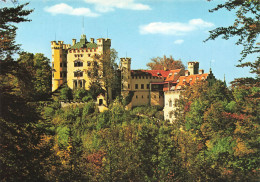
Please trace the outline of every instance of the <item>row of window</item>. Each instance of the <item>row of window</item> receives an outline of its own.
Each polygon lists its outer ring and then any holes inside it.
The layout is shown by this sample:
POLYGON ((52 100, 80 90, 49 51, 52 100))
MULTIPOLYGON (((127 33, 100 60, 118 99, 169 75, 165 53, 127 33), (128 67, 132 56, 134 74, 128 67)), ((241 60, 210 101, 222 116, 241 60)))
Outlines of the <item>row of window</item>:
MULTIPOLYGON (((60 77, 62 78, 66 78, 67 76, 67 72, 60 72, 60 77)), ((54 78, 54 73, 52 73, 52 77, 54 78)))
POLYGON ((81 71, 76 71, 78 72, 74 72, 74 77, 82 77, 83 76, 83 72, 81 71))
MULTIPOLYGON (((172 100, 169 100, 169 104, 168 102, 170 108, 171 107, 174 105, 174 104, 172 100)), ((176 104, 176 100, 178 99, 173 100, 175 101, 176 104)), ((167 106, 167 103, 166 104, 167 106)))
MULTIPOLYGON (((154 95, 154 99, 158 98, 156 97, 158 96, 154 95)), ((135 98, 138 99, 138 95, 137 94, 135 98)), ((141 98, 143 99, 144 97, 142 94, 141 98)), ((149 100, 149 95, 147 97, 149 100)), ((160 99, 160 96, 159 97, 160 99)))
POLYGON ((82 80, 74 80, 73 83, 73 87, 74 89, 79 88, 84 88, 85 86, 85 82, 82 80))
MULTIPOLYGON (((142 83, 140 86, 141 89, 144 89, 145 87, 144 83, 143 85, 142 83)), ((135 84, 135 89, 139 89, 139 84, 135 84)), ((146 89, 150 89, 150 84, 146 84, 146 89)), ((129 90, 130 89, 130 85, 128 85, 129 90)))
MULTIPOLYGON (((93 73, 93 71, 89 71, 87 72, 88 76, 89 77, 94 76, 98 76, 98 71, 96 70, 95 69, 93 73)), ((83 71, 77 71, 75 72, 74 73, 74 77, 83 77, 83 71)))
POLYGON ((132 76, 132 79, 160 79, 160 77, 152 76, 132 76))
MULTIPOLYGON (((81 61, 74 61, 74 67, 83 67, 83 62, 81 61)), ((98 64, 95 60, 93 63, 93 66, 98 66, 98 64)), ((87 63, 87 66, 91 66, 91 62, 89 60, 87 63)))
POLYGON ((74 53, 78 52, 76 53, 85 52, 92 52, 92 50, 93 50, 95 53, 97 49, 85 49, 86 50, 83 49, 81 50, 69 50, 70 53, 74 52, 72 53, 74 53))
MULTIPOLYGON (((83 57, 83 54, 74 54, 74 57, 83 57)), ((91 57, 91 54, 88 54, 88 57, 91 57)), ((97 56, 97 54, 94 54, 94 56, 97 56)))
POLYGON ((67 67, 67 63, 65 62, 61 62, 60 65, 60 67, 67 67))
MULTIPOLYGON (((77 71, 75 72, 74 73, 74 77, 83 77, 83 71, 77 71)), ((67 76, 67 72, 60 72, 60 77, 62 78, 66 78, 67 76)), ((90 78, 92 75, 91 76, 92 72, 91 71, 87 71, 89 72, 87 73, 90 78)), ((94 72, 93 73, 94 76, 98 76, 98 72, 96 71, 94 72)), ((54 72, 52 75, 53 79, 54 77, 54 72)))

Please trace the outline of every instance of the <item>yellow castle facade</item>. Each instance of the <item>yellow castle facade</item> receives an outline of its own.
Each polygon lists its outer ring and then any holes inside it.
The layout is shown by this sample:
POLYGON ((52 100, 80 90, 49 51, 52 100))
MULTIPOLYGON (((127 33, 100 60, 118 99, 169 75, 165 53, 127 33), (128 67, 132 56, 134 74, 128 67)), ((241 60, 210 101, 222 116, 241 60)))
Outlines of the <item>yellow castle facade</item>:
POLYGON ((82 88, 88 90, 94 75, 94 76, 102 78, 103 70, 102 60, 102 56, 110 51, 111 44, 111 40, 109 39, 100 38, 95 42, 94 38, 90 38, 90 41, 87 40, 86 35, 83 34, 78 43, 76 39, 72 39, 72 45, 68 44, 64 44, 63 41, 51 41, 52 57, 52 90, 53 92, 59 88, 62 84, 66 83, 69 88, 73 89, 82 88))

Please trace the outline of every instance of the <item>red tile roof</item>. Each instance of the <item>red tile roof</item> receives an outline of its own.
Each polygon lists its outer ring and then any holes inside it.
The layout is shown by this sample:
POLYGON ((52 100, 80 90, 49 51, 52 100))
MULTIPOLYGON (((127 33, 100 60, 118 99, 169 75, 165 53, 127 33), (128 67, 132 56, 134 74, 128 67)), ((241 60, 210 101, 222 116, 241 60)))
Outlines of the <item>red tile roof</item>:
POLYGON ((186 76, 180 76, 177 82, 177 84, 175 89, 180 89, 180 87, 181 87, 188 84, 190 85, 194 84, 197 79, 197 81, 206 80, 208 76, 208 73, 203 73, 205 74, 198 74, 186 76))
POLYGON ((181 70, 182 69, 178 69, 174 70, 170 70, 170 72, 168 76, 165 81, 170 82, 170 81, 174 81, 174 77, 176 80, 175 74, 178 74, 181 70), (170 75, 170 73, 171 73, 171 74, 170 75))
POLYGON ((160 70, 131 70, 131 75, 134 76, 140 76, 138 75, 142 76, 146 76, 144 75, 150 76, 163 77, 165 78, 169 75, 170 71, 160 70))

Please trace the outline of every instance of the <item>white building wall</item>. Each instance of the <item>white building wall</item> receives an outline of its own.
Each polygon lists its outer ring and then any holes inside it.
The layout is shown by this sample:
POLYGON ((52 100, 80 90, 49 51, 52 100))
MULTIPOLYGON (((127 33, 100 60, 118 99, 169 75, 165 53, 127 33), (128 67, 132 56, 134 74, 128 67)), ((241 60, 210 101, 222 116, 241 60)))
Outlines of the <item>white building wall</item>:
POLYGON ((173 123, 175 119, 174 112, 176 108, 175 103, 176 100, 179 99, 179 98, 181 91, 177 90, 173 90, 175 91, 168 91, 164 92, 164 120, 168 120, 172 123, 173 123))

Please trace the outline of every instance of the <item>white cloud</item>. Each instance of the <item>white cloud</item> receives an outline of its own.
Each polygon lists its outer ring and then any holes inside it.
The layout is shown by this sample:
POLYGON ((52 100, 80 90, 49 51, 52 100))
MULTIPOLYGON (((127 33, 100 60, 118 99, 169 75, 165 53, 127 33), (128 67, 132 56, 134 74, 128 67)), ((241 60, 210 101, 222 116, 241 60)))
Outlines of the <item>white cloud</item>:
POLYGON ((93 12, 88 8, 74 8, 64 3, 60 3, 50 7, 45 7, 44 10, 54 15, 59 14, 63 14, 79 16, 96 17, 100 15, 98 14, 93 12))
POLYGON ((181 44, 185 41, 181 39, 177 40, 176 41, 175 39, 174 44, 181 44))
POLYGON ((214 26, 214 24, 210 22, 207 22, 201 19, 193 19, 188 22, 189 23, 171 22, 153 22, 149 24, 140 26, 139 29, 141 34, 156 34, 175 35, 183 35, 189 32, 190 32, 194 31, 198 29, 202 29, 209 28, 214 26))
POLYGON ((105 12, 114 11, 115 8, 123 9, 138 10, 151 10, 150 6, 143 4, 134 2, 136 1, 134 0, 85 0, 86 3, 93 4, 95 5, 95 9, 100 12, 104 13, 105 12))

